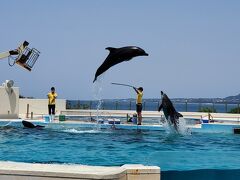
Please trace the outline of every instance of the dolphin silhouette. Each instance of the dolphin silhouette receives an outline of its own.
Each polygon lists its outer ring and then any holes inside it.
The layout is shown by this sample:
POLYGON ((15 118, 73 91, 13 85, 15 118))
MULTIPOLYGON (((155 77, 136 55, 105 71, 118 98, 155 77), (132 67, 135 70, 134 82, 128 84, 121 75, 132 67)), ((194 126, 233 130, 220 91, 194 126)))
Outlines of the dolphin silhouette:
POLYGON ((172 103, 166 94, 161 91, 162 101, 162 102, 159 107, 158 110, 159 112, 162 108, 163 110, 164 115, 167 120, 167 121, 169 124, 173 124, 176 131, 178 132, 178 129, 179 117, 183 117, 183 115, 175 110, 175 109, 172 103))
POLYGON ((109 54, 105 60, 102 64, 97 70, 95 74, 95 77, 93 83, 96 81, 97 77, 106 71, 111 67, 115 65, 124 61, 128 61, 137 56, 148 56, 148 55, 144 50, 139 47, 135 46, 129 46, 125 47, 117 48, 112 47, 108 47, 105 49, 110 51, 109 54))
POLYGON ((35 125, 32 123, 28 121, 23 120, 22 123, 24 127, 31 128, 37 128, 40 129, 45 127, 40 125, 35 125))

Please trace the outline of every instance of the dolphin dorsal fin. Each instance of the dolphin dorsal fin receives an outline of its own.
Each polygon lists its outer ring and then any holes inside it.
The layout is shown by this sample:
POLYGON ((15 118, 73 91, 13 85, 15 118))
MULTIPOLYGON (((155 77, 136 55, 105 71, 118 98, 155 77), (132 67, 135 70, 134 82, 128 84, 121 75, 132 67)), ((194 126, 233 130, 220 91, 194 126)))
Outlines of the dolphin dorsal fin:
POLYGON ((117 48, 112 47, 108 47, 104 49, 111 51, 110 52, 110 53, 115 51, 117 48))

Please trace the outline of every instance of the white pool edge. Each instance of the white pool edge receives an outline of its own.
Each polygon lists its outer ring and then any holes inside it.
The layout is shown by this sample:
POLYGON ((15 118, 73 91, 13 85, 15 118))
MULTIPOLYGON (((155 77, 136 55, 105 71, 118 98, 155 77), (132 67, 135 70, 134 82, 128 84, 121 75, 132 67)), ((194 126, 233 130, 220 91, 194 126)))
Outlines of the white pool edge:
POLYGON ((127 164, 120 167, 116 167, 112 166, 111 167, 99 166, 92 166, 69 164, 48 164, 30 163, 12 162, 4 161, 0 161, 0 179, 9 180, 17 179, 18 180, 24 180, 28 179, 35 180, 63 180, 80 179, 78 180, 87 179, 101 179, 124 180, 137 180, 135 179, 144 180, 160 180, 160 167, 156 166, 146 166, 139 164, 127 164))

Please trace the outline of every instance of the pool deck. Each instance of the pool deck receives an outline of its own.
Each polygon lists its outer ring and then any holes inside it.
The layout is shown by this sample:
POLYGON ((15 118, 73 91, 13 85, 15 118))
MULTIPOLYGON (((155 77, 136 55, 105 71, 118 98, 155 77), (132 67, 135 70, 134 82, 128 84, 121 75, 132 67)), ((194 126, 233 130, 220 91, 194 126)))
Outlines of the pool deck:
MULTIPOLYGON (((132 115, 137 112, 133 110, 68 110, 64 111, 61 111, 60 114, 68 115, 72 116, 70 115, 76 116, 74 115, 85 116, 97 116, 95 115, 104 116, 109 116, 122 117, 126 117, 127 115, 132 116, 132 115)), ((197 118, 202 117, 207 117, 208 115, 208 113, 196 112, 180 112, 184 115, 182 116, 191 117, 195 117, 197 118)), ((142 111, 142 116, 145 117, 158 117, 163 116, 163 112, 153 111, 142 111)), ((221 115, 228 115, 230 114, 220 113, 216 113, 214 114, 221 115)), ((238 116, 240 116, 239 114, 238 116)))
MULTIPOLYGON (((60 111, 59 114, 62 114, 70 116, 84 116, 88 117, 100 115, 98 116, 107 116, 122 117, 126 117, 127 115, 131 116, 135 113, 137 113, 133 110, 68 110, 64 111, 60 111)), ((179 112, 186 118, 197 118, 206 119, 209 117, 209 113, 203 112, 179 112)), ((222 113, 210 113, 211 117, 214 118, 221 119, 219 118, 230 119, 235 119, 240 120, 240 114, 222 113)), ((153 111, 142 111, 142 116, 145 117, 159 117, 163 116, 163 112, 153 111)), ((26 114, 19 114, 19 117, 24 119, 25 117, 26 119, 26 114)), ((36 114, 38 115, 33 115, 33 119, 35 117, 41 117, 45 114, 36 114)), ((30 113, 28 116, 29 116, 30 119, 30 113)))
POLYGON ((82 179, 86 180, 93 179, 130 180, 160 180, 160 168, 156 166, 144 166, 140 164, 136 164, 132 165, 130 164, 124 165, 120 167, 110 167, 96 166, 76 165, 70 164, 72 165, 50 164, 24 163, 14 162, 6 162, 0 161, 0 179, 9 180, 17 179, 18 180, 24 180, 28 179, 39 180, 63 180, 82 179))
MULTIPOLYGON (((126 123, 126 119, 132 116, 136 112, 132 110, 72 110, 66 110, 59 113, 65 115, 67 120, 60 123, 71 124, 77 127, 78 125, 82 127, 90 128, 94 126, 94 121, 90 123, 90 117, 96 119, 97 114, 101 118, 123 118, 123 122, 121 119, 121 124, 115 124, 113 128, 119 129, 136 130, 149 130, 158 131, 165 130, 163 126, 159 122, 161 118, 159 117, 164 117, 163 112, 153 111, 143 111, 142 114, 143 118, 143 122, 141 126, 136 125, 131 123, 126 123), (150 118, 157 120, 152 124, 144 121, 144 118, 150 118), (89 120, 84 122, 80 119, 85 118, 86 119, 88 116, 89 120)), ((186 129, 191 129, 191 132, 224 133, 234 133, 234 129, 240 128, 240 114, 220 113, 215 113, 193 112, 182 112, 184 119, 196 120, 197 124, 188 124, 186 129)), ((44 123, 44 115, 37 115, 27 119, 30 121, 44 123)), ((107 129, 112 127, 112 125, 105 122, 104 123, 97 127, 99 127, 103 129, 107 129)), ((58 118, 56 115, 54 122, 58 124, 58 118)), ((21 115, 22 118, 25 119, 26 115, 21 115)))

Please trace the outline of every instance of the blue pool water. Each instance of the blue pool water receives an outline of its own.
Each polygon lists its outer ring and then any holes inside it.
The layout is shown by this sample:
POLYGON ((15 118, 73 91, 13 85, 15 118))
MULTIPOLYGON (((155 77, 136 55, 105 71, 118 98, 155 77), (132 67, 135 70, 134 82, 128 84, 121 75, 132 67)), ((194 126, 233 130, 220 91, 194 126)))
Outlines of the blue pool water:
POLYGON ((69 163, 89 165, 94 165, 117 166, 134 163, 148 165, 156 165, 161 167, 161 171, 165 171, 167 177, 168 172, 189 171, 205 169, 224 170, 240 170, 240 135, 229 134, 205 133, 194 133, 190 135, 184 135, 170 134, 163 131, 115 130, 109 129, 105 130, 89 129, 64 124, 48 126, 42 130, 23 128, 21 122, 11 122, 8 126, 4 126, 7 122, 0 122, 0 160, 9 161, 27 162, 48 163, 69 163))

